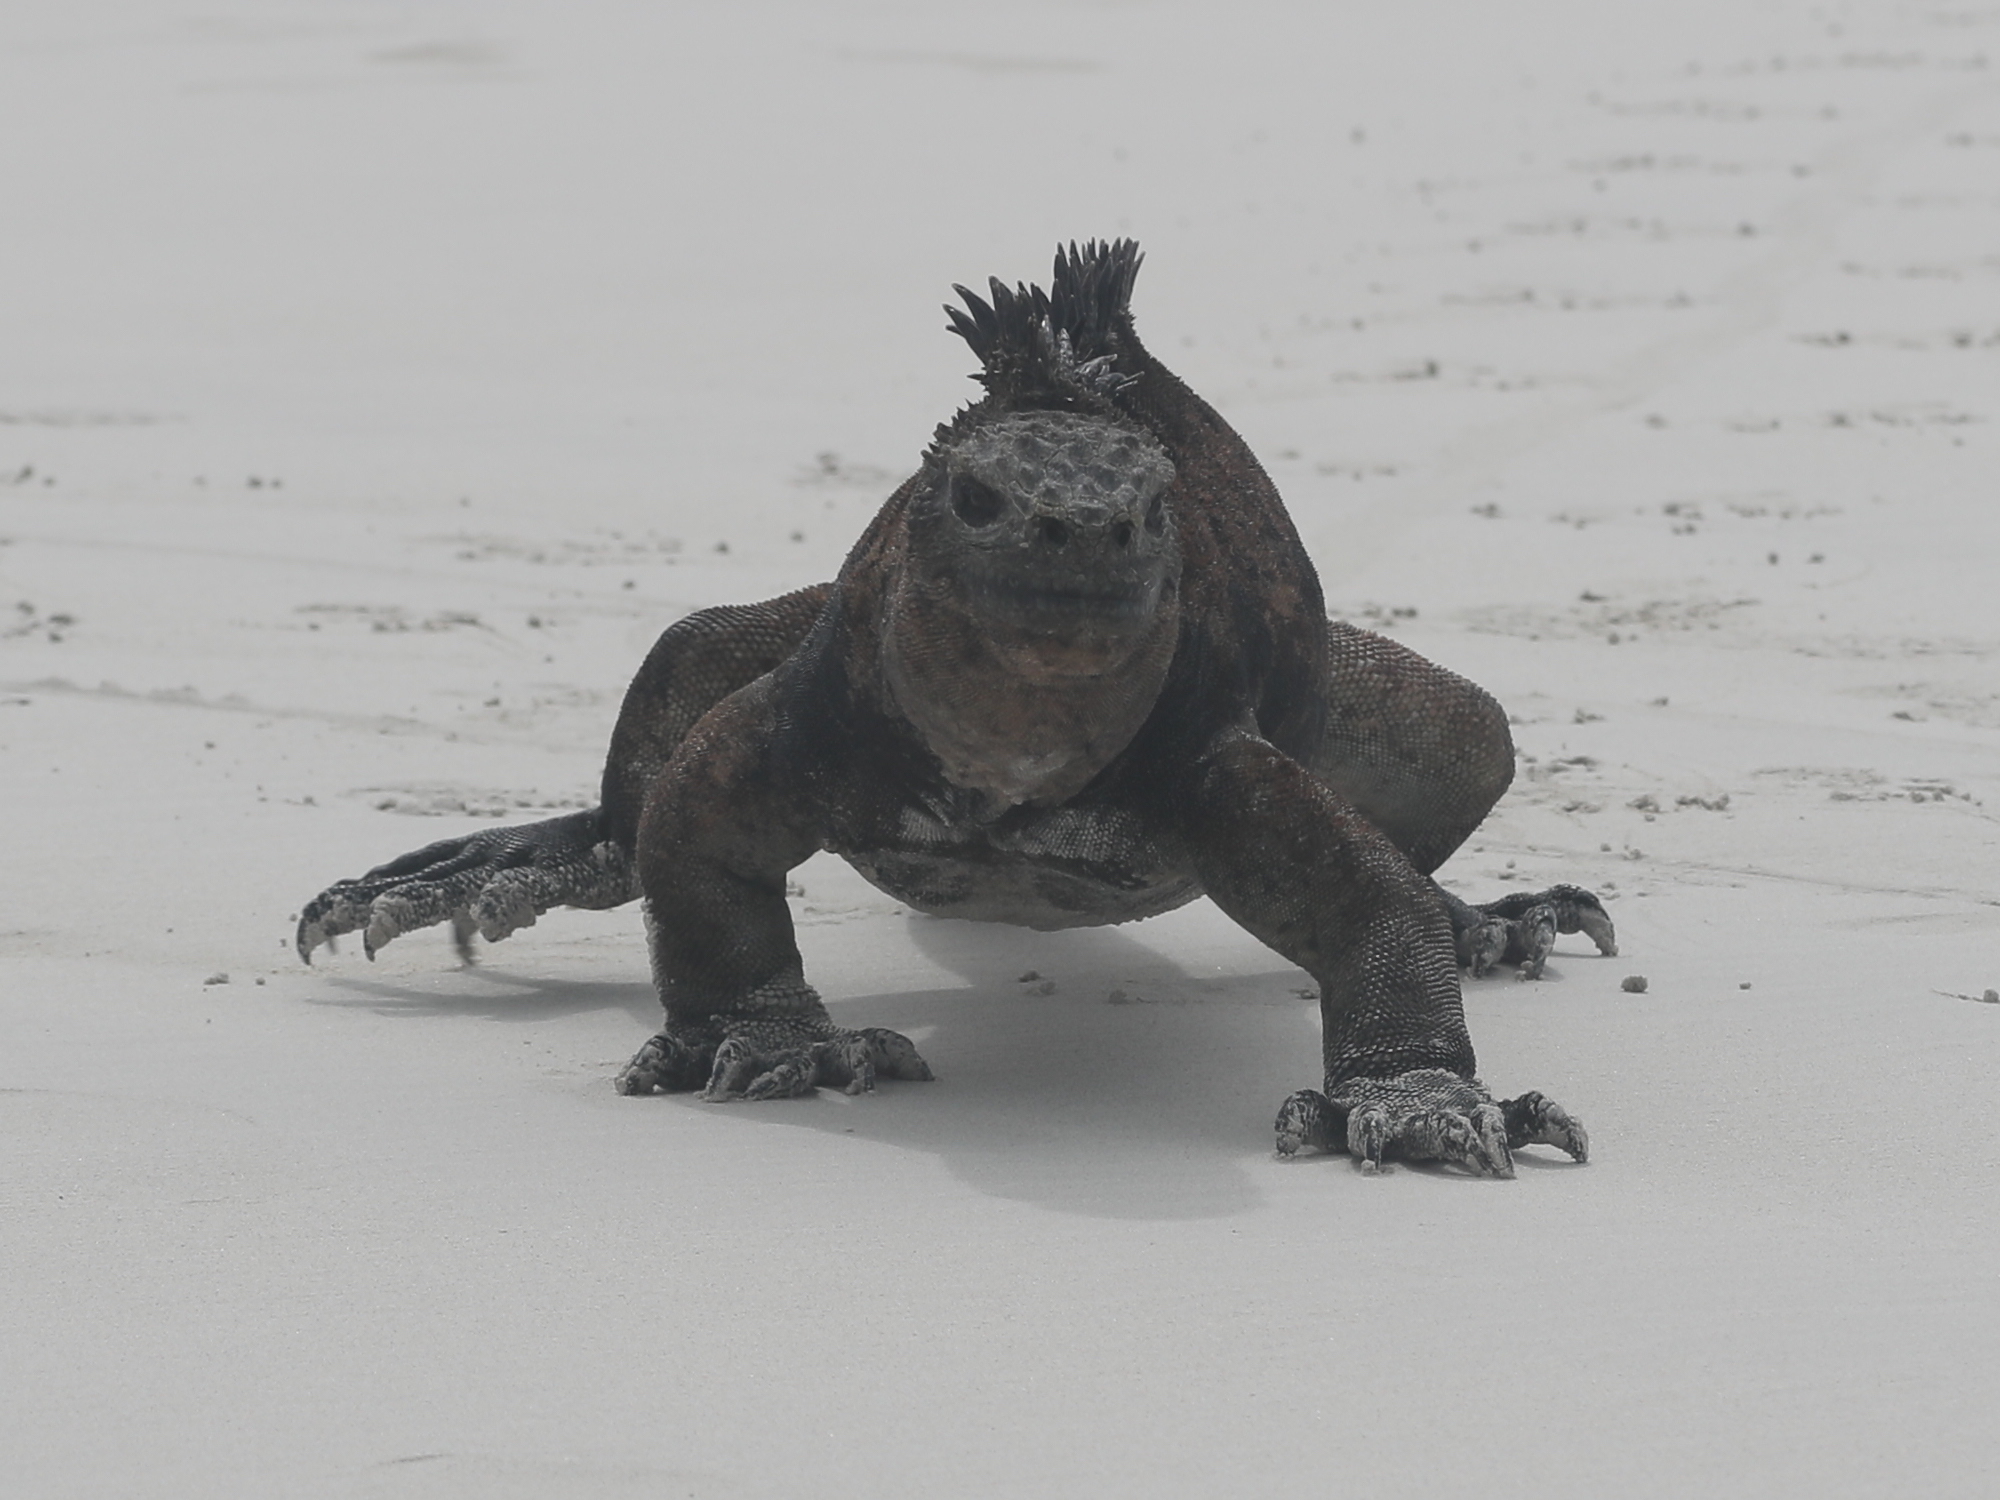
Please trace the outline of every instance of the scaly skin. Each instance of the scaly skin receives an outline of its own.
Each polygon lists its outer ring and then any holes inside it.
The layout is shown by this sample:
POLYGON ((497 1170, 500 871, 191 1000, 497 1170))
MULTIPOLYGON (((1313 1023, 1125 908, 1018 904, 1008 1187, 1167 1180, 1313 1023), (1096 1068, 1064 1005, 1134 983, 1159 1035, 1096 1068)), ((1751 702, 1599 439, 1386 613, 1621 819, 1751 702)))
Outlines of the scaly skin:
POLYGON ((1050 291, 1000 285, 948 312, 981 361, 986 396, 940 429, 916 472, 889 499, 834 580, 763 604, 701 611, 666 631, 631 686, 612 738, 601 807, 562 819, 441 842, 331 888, 306 906, 297 935, 302 958, 340 932, 363 930, 370 953, 405 930, 439 920, 497 941, 555 905, 608 906, 642 893, 665 1024, 616 1079, 621 1093, 701 1089, 709 1099, 767 1099, 932 1075, 906 1037, 836 1026, 805 976, 783 890, 785 873, 819 850, 839 852, 874 883, 919 910, 1049 928, 1136 920, 1204 895, 1319 982, 1323 1022, 1322 1089, 1293 1093, 1278 1116, 1278 1150, 1346 1150, 1369 1172, 1391 1158, 1452 1162, 1478 1175, 1512 1176, 1512 1150, 1541 1143, 1587 1158, 1583 1126, 1538 1093, 1497 1101, 1476 1077, 1457 971, 1511 961, 1538 975, 1557 931, 1583 931, 1614 953, 1613 927, 1596 897, 1572 887, 1470 907, 1427 878, 1477 826, 1511 780, 1514 754, 1503 711, 1474 685, 1381 637, 1326 619, 1318 582, 1271 482, 1235 432, 1140 345, 1128 312, 1137 248, 1124 242, 1059 252, 1050 291))

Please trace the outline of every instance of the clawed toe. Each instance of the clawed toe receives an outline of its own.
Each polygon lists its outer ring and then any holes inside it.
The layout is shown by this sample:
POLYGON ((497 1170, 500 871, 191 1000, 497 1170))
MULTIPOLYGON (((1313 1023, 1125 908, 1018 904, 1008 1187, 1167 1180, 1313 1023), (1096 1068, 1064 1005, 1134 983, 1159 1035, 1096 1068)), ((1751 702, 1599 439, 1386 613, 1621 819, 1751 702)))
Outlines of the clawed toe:
POLYGON ((1517 1148, 1530 1144, 1547 1144, 1562 1150, 1579 1163, 1587 1162, 1589 1153, 1588 1135, 1581 1122, 1573 1118, 1560 1105, 1533 1091, 1503 1102, 1498 1106, 1504 1119, 1507 1145, 1517 1148))
POLYGON ((1458 906, 1460 964, 1470 967, 1475 977, 1483 977, 1503 963, 1518 966, 1519 977, 1524 980, 1540 978, 1559 933, 1585 933, 1604 957, 1617 954, 1614 923, 1598 898, 1588 890, 1572 885, 1559 885, 1538 893, 1518 893, 1474 907, 1458 906))
POLYGON ((295 932, 295 949, 303 962, 311 964, 313 954, 322 944, 331 949, 337 937, 353 931, 366 920, 367 902, 356 903, 352 898, 346 882, 341 882, 316 897, 303 908, 295 932))
POLYGON ((302 913, 295 934, 295 945, 301 959, 310 965, 314 951, 323 944, 330 947, 337 936, 359 931, 366 956, 372 960, 382 948, 406 933, 448 920, 453 923, 453 936, 462 957, 469 955, 470 928, 462 883, 440 884, 412 881, 388 886, 366 880, 338 883, 308 903, 302 913))
POLYGON ((1590 905, 1580 905, 1576 912, 1578 928, 1592 939, 1601 956, 1609 957, 1616 956, 1618 952, 1614 926, 1610 917, 1592 897, 1590 905))
POLYGON ((1346 1112, 1337 1108, 1321 1093, 1311 1090, 1301 1090, 1288 1097, 1281 1106, 1275 1125, 1276 1149, 1279 1156, 1289 1158, 1304 1150, 1328 1151, 1339 1149, 1345 1142, 1346 1112))
POLYGON ((636 896, 629 852, 605 838, 598 808, 539 822, 487 830, 430 844, 376 867, 357 879, 338 881, 305 905, 294 940, 301 959, 310 964, 314 950, 341 934, 360 930, 368 957, 399 936, 448 920, 461 957, 469 960, 472 931, 493 943, 534 924, 540 914, 562 904, 606 910, 636 896))
POLYGON ((697 1026, 692 1039, 669 1028, 649 1040, 614 1081, 619 1094, 697 1091, 706 1102, 757 1101, 804 1097, 823 1087, 836 1088, 855 1095, 874 1092, 878 1077, 929 1082, 934 1075, 907 1037, 884 1028, 847 1030, 811 1022, 781 1023, 761 1020, 697 1026))
POLYGON ((865 1028, 857 1033, 867 1043, 875 1072, 880 1076, 902 1081, 923 1082, 935 1081, 934 1073, 909 1039, 898 1032, 884 1028, 865 1028))
POLYGON ((647 1095, 657 1092, 685 1091, 695 1087, 710 1074, 708 1066, 687 1046, 671 1034, 662 1032, 647 1041, 614 1079, 614 1088, 622 1095, 647 1095))
MULTIPOLYGON (((718 1051, 715 1068, 703 1098, 710 1102, 725 1102, 735 1099, 758 1101, 804 1097, 812 1093, 828 1071, 817 1049, 761 1058, 743 1053, 724 1059, 732 1044, 727 1042, 718 1051)), ((872 1072, 865 1079, 849 1078, 848 1093, 873 1090, 872 1072)))
POLYGON ((1580 1162, 1587 1160, 1588 1138, 1581 1124, 1558 1105, 1535 1092, 1497 1104, 1479 1083, 1435 1068, 1383 1078, 1347 1080, 1326 1094, 1304 1089, 1283 1103, 1276 1122, 1276 1146, 1281 1158, 1306 1150, 1347 1151, 1363 1174, 1379 1174, 1390 1160, 1449 1163, 1478 1176, 1508 1179, 1516 1176, 1512 1150, 1531 1144, 1555 1145, 1580 1162))
POLYGON ((1618 952, 1613 921, 1601 901, 1592 891, 1573 885, 1560 884, 1540 894, 1539 901, 1550 907, 1558 931, 1564 933, 1582 932, 1592 940, 1601 956, 1615 956, 1618 952))
POLYGON ((1489 1104, 1467 1111, 1447 1106, 1397 1115, 1382 1104, 1369 1104, 1350 1113, 1347 1125, 1347 1147, 1364 1174, 1378 1173, 1391 1150, 1409 1161, 1441 1161, 1462 1166, 1475 1175, 1508 1179, 1516 1175, 1499 1110, 1489 1104))

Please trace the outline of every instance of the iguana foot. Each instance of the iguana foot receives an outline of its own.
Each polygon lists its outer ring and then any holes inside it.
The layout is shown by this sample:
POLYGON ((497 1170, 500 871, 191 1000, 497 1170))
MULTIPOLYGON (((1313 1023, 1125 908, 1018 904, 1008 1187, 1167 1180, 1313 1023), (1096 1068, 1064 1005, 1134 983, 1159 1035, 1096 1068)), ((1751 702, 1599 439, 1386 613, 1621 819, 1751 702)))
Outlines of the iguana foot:
POLYGON ((540 914, 560 904, 598 909, 619 905, 637 895, 630 857, 617 845, 599 838, 599 813, 595 809, 537 823, 493 829, 434 843, 373 869, 359 879, 337 882, 305 905, 294 938, 300 958, 310 964, 314 949, 338 935, 360 930, 368 957, 404 933, 451 919, 461 955, 469 959, 472 931, 493 942, 535 922, 540 914))
POLYGON ((644 1044, 614 1081, 617 1092, 628 1095, 701 1090, 703 1098, 713 1102, 801 1097, 825 1085, 854 1095, 873 1091, 878 1077, 928 1082, 935 1076, 908 1038, 885 1028, 842 1029, 823 1016, 729 1017, 667 1027, 644 1044))
POLYGON ((1424 1069, 1384 1079, 1350 1078, 1327 1093, 1302 1089, 1282 1104, 1276 1123, 1276 1145, 1280 1156, 1291 1157, 1304 1148, 1349 1152, 1365 1174, 1379 1172, 1386 1157, 1456 1163, 1477 1175, 1511 1179, 1515 1174, 1511 1151, 1530 1144, 1555 1145, 1580 1163, 1588 1159, 1588 1136, 1582 1125, 1559 1106, 1535 1091, 1498 1103, 1481 1084, 1441 1069, 1424 1069))
POLYGON ((1459 933, 1460 959, 1477 976, 1488 974, 1501 963, 1518 964, 1520 979, 1539 979, 1558 933, 1585 932, 1604 956, 1617 955, 1614 925, 1600 900, 1592 892, 1566 883, 1538 893, 1521 892, 1469 908, 1479 921, 1459 933))

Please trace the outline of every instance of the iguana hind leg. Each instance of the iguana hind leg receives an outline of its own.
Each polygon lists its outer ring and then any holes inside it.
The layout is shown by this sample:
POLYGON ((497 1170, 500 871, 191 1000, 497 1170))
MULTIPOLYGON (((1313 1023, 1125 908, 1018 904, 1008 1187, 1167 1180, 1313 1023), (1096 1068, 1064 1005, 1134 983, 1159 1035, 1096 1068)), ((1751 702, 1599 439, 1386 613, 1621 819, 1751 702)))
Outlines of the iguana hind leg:
POLYGON ((819 585, 760 603, 699 610, 664 631, 627 690, 606 759, 600 807, 542 822, 487 830, 433 843, 326 889, 304 906, 296 931, 295 944, 302 960, 340 935, 360 930, 368 957, 402 934, 450 920, 460 956, 470 961, 472 933, 497 942, 559 905, 604 910, 638 895, 633 863, 638 822, 646 790, 690 730, 717 702, 776 667, 801 643, 824 605, 829 586, 819 585))
POLYGON ((604 837, 598 808, 536 823, 487 830, 430 844, 373 869, 357 879, 338 882, 305 904, 294 941, 301 959, 309 963, 316 948, 342 934, 359 930, 369 958, 400 934, 451 919, 462 956, 474 930, 494 942, 535 921, 540 914, 559 904, 600 910, 621 904, 637 894, 630 852, 604 837))
POLYGON ((1512 782, 1515 754, 1505 711, 1484 689, 1392 640, 1339 621, 1327 622, 1329 668, 1326 695, 1327 722, 1313 770, 1388 837, 1420 873, 1430 874, 1471 835, 1512 782))
MULTIPOLYGON (((1339 621, 1329 621, 1328 723, 1316 772, 1388 837, 1420 873, 1431 874, 1471 835, 1511 783, 1515 754, 1505 711, 1485 690, 1388 638, 1339 621)), ((1539 894, 1518 893, 1475 907, 1439 889, 1450 910, 1460 964, 1481 977, 1501 963, 1517 965, 1524 980, 1540 977, 1557 933, 1586 932, 1605 956, 1617 953, 1612 920, 1595 894, 1573 885, 1559 885, 1539 894)))

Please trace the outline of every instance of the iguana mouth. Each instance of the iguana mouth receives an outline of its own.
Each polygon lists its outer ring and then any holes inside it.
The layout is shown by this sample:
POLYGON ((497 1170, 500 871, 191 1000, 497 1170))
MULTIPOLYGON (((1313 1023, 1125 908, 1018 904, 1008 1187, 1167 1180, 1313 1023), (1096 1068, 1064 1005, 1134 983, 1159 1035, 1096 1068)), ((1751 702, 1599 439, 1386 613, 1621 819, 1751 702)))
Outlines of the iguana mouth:
POLYGON ((1154 577, 1108 586, 1102 580, 1089 587, 1047 582, 982 579, 973 592, 982 611, 1021 622, 1072 622, 1089 618, 1109 622, 1137 622, 1151 617, 1158 602, 1162 579, 1154 577))

